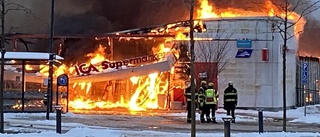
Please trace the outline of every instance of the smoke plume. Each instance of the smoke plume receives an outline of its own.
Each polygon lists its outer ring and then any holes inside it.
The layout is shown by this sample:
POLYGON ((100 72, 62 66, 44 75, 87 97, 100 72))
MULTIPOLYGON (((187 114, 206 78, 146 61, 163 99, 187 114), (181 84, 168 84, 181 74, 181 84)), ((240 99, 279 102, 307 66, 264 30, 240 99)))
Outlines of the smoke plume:
MULTIPOLYGON (((189 1, 181 0, 55 0, 55 34, 91 34, 104 33, 129 29, 169 23, 188 19, 189 15, 189 1)), ((12 32, 33 33, 48 33, 50 29, 49 25, 50 19, 50 11, 51 1, 35 0, 11 0, 26 7, 31 9, 32 13, 27 15, 23 13, 14 12, 9 14, 6 19, 7 30, 12 32)), ((312 43, 319 43, 315 37, 320 32, 319 21, 320 20, 319 16, 311 16, 314 15, 319 15, 320 11, 319 10, 308 16, 308 23, 306 24, 305 29, 300 38, 300 46, 299 50, 308 55, 320 56, 320 46, 312 43)), ((259 10, 259 7, 256 5, 257 1, 267 1, 265 0, 254 0, 254 4, 251 0, 208 0, 216 6, 216 10, 230 8, 235 8, 251 10, 259 10)), ((290 0, 291 4, 295 4, 298 0, 290 0)), ((306 7, 299 7, 297 13, 306 7)), ((314 3, 317 0, 309 0, 310 4, 314 3)), ((196 3, 196 8, 199 7, 199 3, 196 3)), ((279 2, 280 0, 270 0, 279 2)))

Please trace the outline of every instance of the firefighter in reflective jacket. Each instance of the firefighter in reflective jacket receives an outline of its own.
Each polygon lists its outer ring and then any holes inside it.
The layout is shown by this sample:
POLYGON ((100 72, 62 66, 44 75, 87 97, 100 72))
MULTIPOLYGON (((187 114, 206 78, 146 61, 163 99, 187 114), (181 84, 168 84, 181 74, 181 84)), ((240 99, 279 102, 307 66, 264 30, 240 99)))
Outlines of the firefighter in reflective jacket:
POLYGON ((213 83, 211 81, 208 85, 208 89, 206 90, 205 91, 205 109, 206 113, 207 123, 214 122, 212 123, 217 123, 216 121, 215 114, 217 102, 216 93, 213 87, 213 83), (211 113, 211 119, 210 116, 210 111, 211 113))
MULTIPOLYGON (((186 97, 187 103, 187 122, 190 123, 191 123, 191 104, 192 106, 191 101, 192 101, 191 94, 191 84, 189 83, 187 83, 187 88, 185 90, 184 96, 186 97)), ((195 98, 197 98, 197 96, 198 96, 196 92, 195 93, 195 98)), ((192 104, 195 105, 197 104, 192 104)))
POLYGON ((198 91, 198 101, 199 105, 200 117, 201 123, 202 123, 206 122, 205 117, 204 119, 205 111, 204 106, 205 94, 204 96, 205 91, 207 88, 207 82, 205 81, 201 81, 201 86, 198 91))
POLYGON ((224 108, 227 112, 227 116, 228 114, 229 116, 231 111, 232 120, 232 123, 235 123, 235 109, 237 105, 238 101, 237 91, 233 86, 233 82, 231 81, 229 81, 228 86, 225 90, 224 93, 224 108))

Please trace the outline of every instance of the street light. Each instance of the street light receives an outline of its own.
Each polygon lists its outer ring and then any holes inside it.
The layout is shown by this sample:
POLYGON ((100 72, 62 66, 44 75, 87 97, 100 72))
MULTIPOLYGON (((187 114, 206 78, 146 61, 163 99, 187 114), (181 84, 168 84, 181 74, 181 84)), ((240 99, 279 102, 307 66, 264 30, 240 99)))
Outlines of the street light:
POLYGON ((191 57, 190 66, 191 80, 190 78, 191 84, 191 137, 196 137, 196 129, 195 112, 195 89, 194 66, 195 55, 194 54, 194 32, 194 21, 193 17, 194 7, 194 0, 191 0, 190 7, 190 21, 189 19, 190 25, 190 51, 191 57))
POLYGON ((49 114, 52 110, 52 98, 53 90, 52 92, 53 80, 53 67, 54 55, 52 51, 53 44, 54 26, 54 14, 55 0, 51 0, 51 18, 50 29, 49 46, 49 67, 48 84, 47 89, 48 101, 46 115, 46 119, 49 120, 49 114))
POLYGON ((1 85, 0 90, 0 132, 3 133, 4 133, 4 120, 3 105, 4 95, 3 97, 4 87, 4 66, 5 58, 4 60, 5 52, 6 52, 4 44, 5 44, 5 38, 4 34, 5 30, 4 24, 5 12, 5 5, 4 1, 1 1, 1 8, 2 6, 1 15, 1 47, 1 68, 0 85, 1 85))

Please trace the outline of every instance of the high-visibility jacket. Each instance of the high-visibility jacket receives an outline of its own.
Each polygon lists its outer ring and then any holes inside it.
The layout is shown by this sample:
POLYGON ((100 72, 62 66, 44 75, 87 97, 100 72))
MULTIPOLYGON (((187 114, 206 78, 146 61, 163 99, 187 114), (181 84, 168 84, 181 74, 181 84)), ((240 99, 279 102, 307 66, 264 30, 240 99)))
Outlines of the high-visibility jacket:
POLYGON ((217 102, 216 93, 214 89, 210 88, 206 90, 205 93, 205 104, 217 104, 217 102))

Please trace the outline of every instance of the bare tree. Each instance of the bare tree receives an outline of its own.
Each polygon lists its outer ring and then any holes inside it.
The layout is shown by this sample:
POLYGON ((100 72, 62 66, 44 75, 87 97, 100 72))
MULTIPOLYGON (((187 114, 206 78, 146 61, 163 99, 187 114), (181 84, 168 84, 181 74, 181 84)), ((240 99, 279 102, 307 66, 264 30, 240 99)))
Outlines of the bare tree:
MULTIPOLYGON (((226 68, 226 67, 230 62, 231 58, 228 55, 231 46, 229 45, 229 41, 232 35, 232 33, 226 34, 228 33, 219 33, 219 29, 217 29, 216 37, 214 39, 206 41, 207 40, 201 41, 197 41, 197 43, 196 56, 199 60, 201 62, 212 63, 216 63, 216 66, 208 65, 205 66, 205 71, 207 74, 207 79, 211 80, 215 77, 226 68)), ((211 35, 207 34, 205 34, 204 38, 210 38, 211 35)))
POLYGON ((8 12, 13 11, 22 11, 26 13, 30 13, 30 10, 21 5, 17 4, 7 0, 0 0, 1 7, 0 11, 1 27, 1 68, 0 85, 1 85, 0 90, 0 132, 3 133, 4 133, 4 126, 3 107, 3 100, 4 82, 4 56, 6 51, 5 48, 5 17, 8 12))
POLYGON ((283 63, 282 61, 283 69, 283 80, 282 78, 283 84, 283 131, 286 132, 286 68, 286 59, 288 48, 287 44, 289 40, 297 35, 297 34, 302 32, 302 30, 290 31, 304 25, 303 22, 301 25, 301 23, 304 19, 304 17, 317 10, 320 8, 319 6, 320 2, 319 0, 312 0, 314 1, 308 0, 266 0, 268 1, 262 0, 255 1, 253 3, 257 4, 260 7, 265 7, 267 8, 262 10, 266 11, 271 12, 272 16, 276 17, 279 21, 278 26, 275 26, 279 32, 283 40, 282 49, 282 55, 283 63), (272 10, 269 9, 271 8, 272 10))

